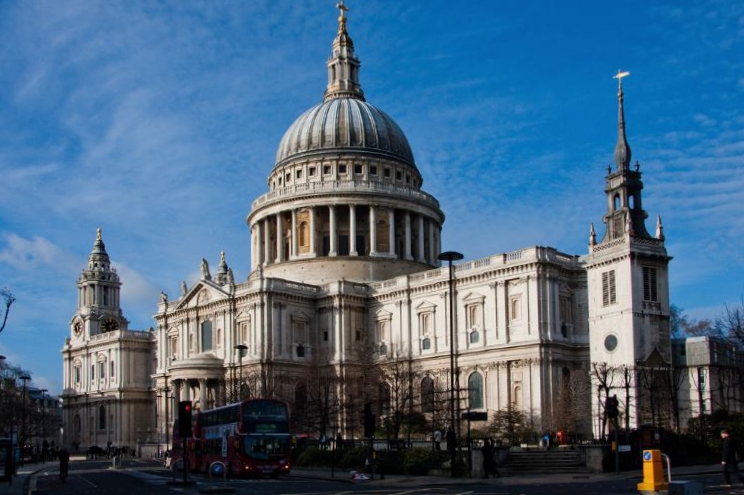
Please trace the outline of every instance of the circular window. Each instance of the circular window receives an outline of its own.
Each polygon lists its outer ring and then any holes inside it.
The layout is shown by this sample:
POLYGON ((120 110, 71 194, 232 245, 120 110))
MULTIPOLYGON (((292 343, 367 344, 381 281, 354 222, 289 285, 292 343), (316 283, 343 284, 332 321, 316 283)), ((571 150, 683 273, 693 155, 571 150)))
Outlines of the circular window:
POLYGON ((610 334, 605 338, 604 345, 606 350, 610 352, 614 351, 617 347, 618 341, 616 336, 612 334, 610 334))

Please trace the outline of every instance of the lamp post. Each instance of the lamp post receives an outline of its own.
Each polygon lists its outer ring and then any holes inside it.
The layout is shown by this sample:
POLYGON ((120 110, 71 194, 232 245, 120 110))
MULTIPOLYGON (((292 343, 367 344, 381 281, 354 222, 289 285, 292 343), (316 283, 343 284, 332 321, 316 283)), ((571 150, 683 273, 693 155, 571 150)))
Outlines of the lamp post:
POLYGON ((171 389, 167 385, 167 381, 163 391, 165 399, 165 424, 166 436, 165 449, 170 451, 170 435, 169 412, 170 393, 171 389))
POLYGON ((32 379, 29 375, 23 374, 18 378, 23 382, 22 397, 21 411, 22 417, 22 422, 21 429, 19 437, 20 451, 20 465, 23 465, 25 443, 26 437, 26 396, 27 382, 32 379))
MULTIPOLYGON (((42 448, 46 441, 46 432, 45 423, 46 425, 45 416, 45 408, 46 410, 45 395, 47 391, 48 393, 48 389, 40 389, 42 405, 42 448)), ((42 455, 46 456, 46 452, 42 449, 42 455)), ((44 461, 47 459, 44 457, 44 461)))
POLYGON ((450 426, 453 430, 454 442, 453 446, 447 445, 450 451, 451 469, 451 476, 455 478, 456 474, 455 468, 457 443, 459 436, 459 423, 457 419, 456 409, 459 410, 459 403, 455 394, 456 389, 459 385, 456 354, 455 326, 454 309, 454 296, 453 261, 461 260, 465 257, 461 253, 452 251, 447 251, 439 254, 438 259, 441 261, 448 261, 448 276, 450 316, 449 320, 450 340, 450 426))
POLYGON ((247 346, 243 344, 239 344, 235 346, 239 353, 239 379, 238 396, 238 400, 242 400, 243 372, 242 365, 243 352, 247 349, 247 346))

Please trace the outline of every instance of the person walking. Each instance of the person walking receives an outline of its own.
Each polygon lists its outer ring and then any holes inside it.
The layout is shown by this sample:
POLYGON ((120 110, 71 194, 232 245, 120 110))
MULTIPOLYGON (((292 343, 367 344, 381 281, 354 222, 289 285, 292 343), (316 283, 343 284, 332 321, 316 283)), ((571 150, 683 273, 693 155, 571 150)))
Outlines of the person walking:
POLYGON ((59 473, 60 481, 64 482, 68 475, 69 464, 69 460, 70 456, 68 451, 63 447, 58 450, 59 468, 59 473))
POLYGON ((499 479, 501 476, 497 468, 496 463, 494 459, 494 442, 489 438, 485 438, 482 449, 483 459, 483 464, 484 478, 488 478, 490 474, 494 476, 499 479))
POLYGON ((722 454, 721 461, 725 484, 727 487, 731 487, 731 472, 735 473, 739 481, 744 485, 744 476, 739 472, 736 457, 736 450, 737 444, 726 429, 722 429, 720 433, 722 440, 722 454))
POLYGON ((433 435, 433 439, 435 450, 439 451, 441 450, 442 434, 441 430, 437 429, 436 428, 433 435))

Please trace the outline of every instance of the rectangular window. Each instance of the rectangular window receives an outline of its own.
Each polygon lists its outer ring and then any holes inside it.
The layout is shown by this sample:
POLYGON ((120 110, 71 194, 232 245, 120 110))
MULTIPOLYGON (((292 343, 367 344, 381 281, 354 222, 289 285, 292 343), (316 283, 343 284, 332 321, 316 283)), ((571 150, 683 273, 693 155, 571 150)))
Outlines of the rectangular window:
POLYGON ((74 369, 74 382, 76 383, 80 383, 81 379, 81 370, 80 366, 75 366, 74 369))
POLYGON ((655 302, 658 301, 657 280, 657 272, 656 268, 648 267, 643 266, 643 292, 645 301, 651 301, 655 302))
POLYGON ((330 175, 331 173, 331 166, 327 165, 324 165, 323 168, 323 174, 326 175, 330 175))
POLYGON ((385 168, 384 171, 384 177, 386 178, 390 178, 391 176, 391 169, 389 168, 385 168))
POLYGON ((377 174, 377 166, 370 166, 370 175, 376 176, 377 174))
POLYGON ((362 174, 363 170, 362 165, 357 165, 359 164, 355 165, 354 166, 354 170, 355 174, 362 174))
POLYGON ((467 306, 466 311, 466 319, 467 317, 466 326, 468 328, 476 328, 480 327, 481 319, 481 304, 472 304, 467 306))
POLYGON ((400 171, 396 171, 396 180, 401 180, 402 178, 402 173, 400 171))
POLYGON ((115 375, 115 366, 113 360, 110 364, 110 376, 113 378, 115 375))
POLYGON ((95 378, 95 365, 91 365, 91 380, 92 382, 95 378))
POLYGON ((309 176, 314 177, 316 174, 316 168, 314 167, 309 167, 308 174, 309 176))
POLYGON ((616 303, 616 294, 615 273, 614 269, 603 273, 602 274, 602 286, 603 302, 603 306, 608 306, 616 303))
POLYGON ((339 165, 338 170, 339 174, 346 174, 347 170, 347 169, 346 165, 339 165))
POLYGON ((201 328, 202 332, 201 337, 201 352, 212 350, 212 321, 206 321, 202 323, 201 328))
POLYGON ((99 362, 99 377, 100 379, 104 379, 105 377, 105 362, 101 362, 100 364, 99 362))

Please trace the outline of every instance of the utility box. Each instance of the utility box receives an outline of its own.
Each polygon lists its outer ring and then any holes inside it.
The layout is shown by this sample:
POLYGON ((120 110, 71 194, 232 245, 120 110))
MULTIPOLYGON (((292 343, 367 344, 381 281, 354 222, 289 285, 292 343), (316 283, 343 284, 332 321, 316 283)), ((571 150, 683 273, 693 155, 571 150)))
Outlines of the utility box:
POLYGON ((703 495, 703 486, 701 483, 692 481, 673 481, 668 483, 668 495, 703 495))

